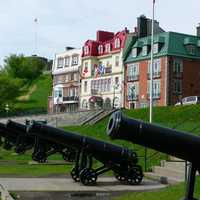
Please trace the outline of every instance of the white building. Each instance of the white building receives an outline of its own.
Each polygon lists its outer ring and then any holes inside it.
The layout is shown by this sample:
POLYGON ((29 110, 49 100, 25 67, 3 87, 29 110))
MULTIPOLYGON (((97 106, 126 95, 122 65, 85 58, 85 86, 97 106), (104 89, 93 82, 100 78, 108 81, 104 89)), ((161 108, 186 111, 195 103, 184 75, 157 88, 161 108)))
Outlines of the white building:
POLYGON ((80 83, 80 79, 81 57, 81 49, 76 49, 69 47, 67 47, 65 52, 58 54, 55 55, 54 63, 53 66, 52 70, 53 80, 53 89, 52 94, 53 112, 57 112, 74 111, 78 110, 79 106, 80 83))

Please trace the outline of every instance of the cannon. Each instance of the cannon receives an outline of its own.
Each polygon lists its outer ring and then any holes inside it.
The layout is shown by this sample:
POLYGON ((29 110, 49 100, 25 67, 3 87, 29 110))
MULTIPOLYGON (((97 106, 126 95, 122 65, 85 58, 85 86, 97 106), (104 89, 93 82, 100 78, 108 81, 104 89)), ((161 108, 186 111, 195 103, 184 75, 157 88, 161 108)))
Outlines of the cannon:
MULTIPOLYGON (((9 139, 9 141, 11 140, 12 142, 12 146, 15 146, 15 152, 18 153, 23 153, 28 150, 34 149, 32 155, 32 159, 38 162, 43 163, 47 161, 47 157, 48 157, 56 153, 61 153, 61 156, 62 154, 64 160, 72 162, 73 160, 74 162, 75 152, 68 148, 66 148, 62 146, 52 142, 46 141, 35 136, 34 136, 27 134, 27 129, 31 122, 30 121, 26 121, 26 125, 22 124, 9 120, 6 125, 5 128, 6 134, 10 136, 13 139, 9 139)), ((38 121, 38 123, 46 123, 46 121, 38 121)))
POLYGON ((30 135, 35 135, 43 139, 51 142, 55 142, 60 145, 69 146, 72 148, 77 149, 76 162, 74 167, 71 172, 72 179, 76 182, 80 182, 85 185, 92 185, 96 184, 98 176, 102 174, 111 170, 114 172, 116 178, 120 181, 129 184, 140 184, 143 178, 143 174, 141 166, 137 165, 137 155, 134 151, 112 144, 98 140, 93 138, 80 135, 81 134, 74 133, 35 122, 33 122, 32 126, 30 126, 28 131, 30 135), (103 165, 94 169, 93 163, 94 159, 98 161, 103 165))
POLYGON ((187 161, 191 162, 188 177, 186 192, 184 200, 196 200, 194 196, 195 176, 197 171, 200 171, 200 161, 197 156, 200 151, 200 137, 187 133, 168 128, 153 124, 148 123, 123 116, 121 111, 117 111, 112 114, 109 120, 107 127, 107 134, 113 139, 119 139, 129 141, 143 146, 149 148, 171 155, 187 161))

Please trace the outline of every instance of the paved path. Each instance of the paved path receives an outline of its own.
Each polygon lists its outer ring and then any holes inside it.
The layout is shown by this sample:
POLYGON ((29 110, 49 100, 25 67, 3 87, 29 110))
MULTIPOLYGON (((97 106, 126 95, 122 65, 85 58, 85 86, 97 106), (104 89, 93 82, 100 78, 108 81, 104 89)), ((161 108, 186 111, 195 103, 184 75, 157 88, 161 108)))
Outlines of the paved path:
POLYGON ((75 183, 72 179, 68 178, 0 178, 0 184, 1 184, 9 191, 55 191, 76 192, 113 192, 134 191, 142 191, 160 189, 165 187, 165 185, 163 185, 157 182, 149 180, 144 180, 142 184, 137 186, 124 185, 119 182, 114 178, 106 177, 102 177, 104 178, 99 178, 97 181, 97 185, 95 186, 84 186, 79 183, 75 183))

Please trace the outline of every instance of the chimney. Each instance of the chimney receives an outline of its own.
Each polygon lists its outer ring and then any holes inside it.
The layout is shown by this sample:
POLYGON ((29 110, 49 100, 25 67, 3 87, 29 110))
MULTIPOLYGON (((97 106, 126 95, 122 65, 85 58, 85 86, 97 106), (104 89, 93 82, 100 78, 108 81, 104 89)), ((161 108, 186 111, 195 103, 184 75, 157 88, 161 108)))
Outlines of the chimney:
POLYGON ((197 32, 197 36, 200 37, 200 22, 196 28, 197 32))
POLYGON ((66 47, 65 48, 66 51, 71 50, 76 48, 68 46, 66 47))
POLYGON ((147 22, 148 20, 145 15, 141 15, 141 16, 137 18, 137 22, 138 36, 141 37, 146 37, 147 35, 147 22))

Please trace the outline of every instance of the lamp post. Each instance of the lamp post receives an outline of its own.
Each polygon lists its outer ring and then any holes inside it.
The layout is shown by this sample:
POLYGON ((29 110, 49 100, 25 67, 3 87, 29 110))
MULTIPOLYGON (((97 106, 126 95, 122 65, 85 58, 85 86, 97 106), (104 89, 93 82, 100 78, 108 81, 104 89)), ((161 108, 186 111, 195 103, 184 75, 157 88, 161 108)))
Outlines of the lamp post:
POLYGON ((5 107, 5 109, 7 117, 8 117, 8 113, 10 109, 8 104, 6 104, 5 107))
POLYGON ((151 58, 150 73, 150 104, 149 108, 150 106, 149 118, 149 122, 152 123, 152 118, 153 102, 153 65, 154 59, 153 55, 154 51, 153 53, 154 39, 154 16, 155 4, 155 0, 153 0, 152 9, 152 28, 151 43, 151 58))

